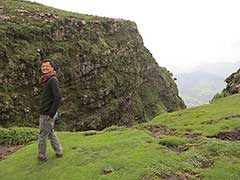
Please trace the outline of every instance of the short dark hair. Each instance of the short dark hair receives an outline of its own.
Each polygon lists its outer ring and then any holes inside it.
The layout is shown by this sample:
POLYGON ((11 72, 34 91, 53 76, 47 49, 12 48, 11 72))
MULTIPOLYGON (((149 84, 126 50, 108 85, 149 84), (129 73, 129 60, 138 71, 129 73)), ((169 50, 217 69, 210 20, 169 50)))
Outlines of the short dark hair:
POLYGON ((41 64, 48 62, 49 62, 52 67, 54 68, 54 66, 53 62, 49 59, 45 59, 41 61, 41 64))

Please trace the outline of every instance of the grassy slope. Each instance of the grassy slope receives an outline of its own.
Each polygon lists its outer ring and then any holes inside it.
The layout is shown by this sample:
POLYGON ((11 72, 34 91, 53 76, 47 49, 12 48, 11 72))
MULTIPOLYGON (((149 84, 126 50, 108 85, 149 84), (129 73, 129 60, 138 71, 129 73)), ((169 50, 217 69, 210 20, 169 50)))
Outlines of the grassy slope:
POLYGON ((61 159, 56 159, 52 150, 48 147, 48 162, 40 162, 36 159, 37 149, 37 143, 34 143, 9 156, 7 159, 0 162, 0 179, 30 179, 65 179, 92 180, 96 179, 100 180, 152 180, 168 178, 177 179, 190 179, 231 180, 240 179, 240 141, 226 141, 213 138, 207 138, 207 136, 215 135, 219 132, 224 131, 230 131, 234 129, 240 129, 240 118, 223 118, 232 115, 236 115, 240 114, 240 95, 235 95, 226 98, 220 99, 213 104, 171 113, 160 115, 150 122, 133 128, 110 128, 100 132, 96 132, 96 135, 88 136, 84 136, 84 132, 80 133, 70 133, 66 132, 58 133, 64 148, 64 157, 61 159), (153 137, 147 128, 158 125, 165 126, 176 135, 168 136, 161 135, 161 139, 153 137), (169 147, 172 145, 178 147, 188 147, 188 151, 181 152, 172 151, 169 147), (104 169, 113 169, 112 173, 106 174, 102 173, 104 169), (196 135, 191 138, 185 138, 186 133, 196 135), (204 168, 205 163, 210 165, 204 168))

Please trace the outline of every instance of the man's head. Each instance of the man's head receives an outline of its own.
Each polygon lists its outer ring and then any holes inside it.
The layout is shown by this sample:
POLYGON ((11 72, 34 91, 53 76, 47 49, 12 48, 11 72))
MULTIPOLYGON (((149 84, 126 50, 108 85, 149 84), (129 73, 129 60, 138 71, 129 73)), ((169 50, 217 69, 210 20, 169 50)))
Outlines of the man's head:
POLYGON ((41 63, 41 69, 43 74, 47 74, 53 71, 54 69, 53 65, 51 61, 52 60, 45 59, 47 60, 43 60, 41 63))

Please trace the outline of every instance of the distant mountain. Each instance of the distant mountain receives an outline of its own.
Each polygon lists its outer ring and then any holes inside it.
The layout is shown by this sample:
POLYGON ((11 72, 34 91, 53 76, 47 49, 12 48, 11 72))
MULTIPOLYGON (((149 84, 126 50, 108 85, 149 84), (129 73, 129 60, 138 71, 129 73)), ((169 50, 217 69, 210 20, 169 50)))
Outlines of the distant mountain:
POLYGON ((224 78, 220 76, 213 74, 205 72, 195 71, 197 72, 187 73, 176 74, 177 80, 177 84, 179 89, 179 93, 180 95, 183 99, 186 105, 189 107, 199 106, 208 103, 212 98, 215 94, 222 90, 225 86, 224 78))
POLYGON ((205 72, 216 75, 220 77, 223 77, 224 79, 229 76, 233 72, 238 70, 240 66, 240 61, 236 61, 238 62, 224 62, 208 64, 204 64, 197 66, 196 67, 192 69, 192 72, 200 71, 201 72, 205 72))
POLYGON ((218 93, 222 91, 222 90, 226 85, 225 81, 224 81, 228 76, 240 68, 240 61, 236 61, 238 62, 225 62, 205 64, 200 65, 190 69, 186 70, 187 73, 179 73, 175 75, 177 78, 177 83, 179 90, 180 95, 184 100, 186 104, 188 107, 192 107, 202 105, 207 103, 218 93))

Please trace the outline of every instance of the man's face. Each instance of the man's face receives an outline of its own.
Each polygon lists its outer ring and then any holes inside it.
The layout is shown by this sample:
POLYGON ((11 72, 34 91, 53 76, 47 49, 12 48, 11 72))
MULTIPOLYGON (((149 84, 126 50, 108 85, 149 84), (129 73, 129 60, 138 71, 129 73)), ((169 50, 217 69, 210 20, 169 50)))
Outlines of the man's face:
POLYGON ((41 69, 43 74, 47 74, 53 71, 53 67, 51 66, 50 62, 43 62, 41 66, 41 69))

